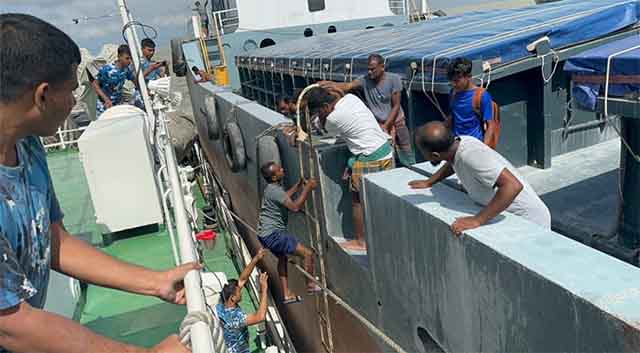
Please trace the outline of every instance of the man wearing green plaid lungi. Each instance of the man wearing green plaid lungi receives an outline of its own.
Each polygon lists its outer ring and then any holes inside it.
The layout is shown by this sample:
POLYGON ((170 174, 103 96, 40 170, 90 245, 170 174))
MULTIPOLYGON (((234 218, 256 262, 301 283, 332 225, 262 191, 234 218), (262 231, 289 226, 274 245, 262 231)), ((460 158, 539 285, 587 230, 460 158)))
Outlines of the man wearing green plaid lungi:
POLYGON ((352 193, 352 202, 355 239, 341 244, 345 249, 362 251, 366 250, 366 244, 364 236, 364 212, 361 205, 359 193, 362 175, 394 168, 393 148, 390 141, 391 137, 383 131, 373 114, 357 96, 349 94, 343 96, 334 94, 329 89, 322 87, 317 87, 312 89, 305 95, 309 109, 312 114, 318 114, 322 125, 331 134, 341 136, 345 141, 351 154, 345 174, 349 180, 349 186, 352 193))

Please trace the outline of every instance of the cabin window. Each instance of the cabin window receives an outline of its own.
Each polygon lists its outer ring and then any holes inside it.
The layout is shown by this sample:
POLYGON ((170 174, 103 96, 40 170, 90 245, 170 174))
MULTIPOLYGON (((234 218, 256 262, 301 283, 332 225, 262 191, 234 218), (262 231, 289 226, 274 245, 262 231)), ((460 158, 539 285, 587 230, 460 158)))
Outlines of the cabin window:
POLYGON ((321 11, 325 9, 325 0, 308 0, 308 5, 310 13, 311 12, 321 11))
POLYGON ((330 25, 328 28, 328 33, 335 33, 337 32, 337 28, 333 25, 330 25))

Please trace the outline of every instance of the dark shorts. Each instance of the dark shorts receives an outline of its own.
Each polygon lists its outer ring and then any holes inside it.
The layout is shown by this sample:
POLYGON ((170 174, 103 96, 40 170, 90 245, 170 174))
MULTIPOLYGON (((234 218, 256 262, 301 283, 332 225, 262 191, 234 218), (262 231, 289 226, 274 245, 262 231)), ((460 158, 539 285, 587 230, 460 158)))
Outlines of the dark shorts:
POLYGON ((263 237, 258 237, 259 241, 263 246, 271 251, 275 256, 280 257, 293 254, 295 253, 295 250, 298 244, 298 241, 296 237, 292 235, 285 232, 276 231, 267 236, 263 237))

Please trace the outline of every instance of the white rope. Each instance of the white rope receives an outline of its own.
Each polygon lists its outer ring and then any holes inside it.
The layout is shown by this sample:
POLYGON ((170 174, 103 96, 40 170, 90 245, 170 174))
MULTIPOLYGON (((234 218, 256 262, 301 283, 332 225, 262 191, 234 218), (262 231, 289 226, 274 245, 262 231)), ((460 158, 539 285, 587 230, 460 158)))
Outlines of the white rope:
POLYGON ((200 311, 195 311, 187 314, 180 325, 179 331, 179 335, 181 343, 191 348, 191 330, 194 325, 198 323, 203 323, 210 327, 213 340, 214 350, 217 353, 224 353, 228 351, 224 339, 223 330, 216 317, 211 313, 207 313, 200 311))
POLYGON ((541 66, 541 70, 542 78, 544 83, 547 84, 551 81, 559 65, 560 59, 558 55, 557 56, 557 52, 550 48, 550 52, 540 56, 542 61, 541 66), (553 55, 552 60, 554 65, 549 77, 545 77, 544 71, 545 61, 545 57, 551 55, 553 55))
POLYGON ((609 92, 610 81, 611 65, 613 58, 620 55, 630 52, 634 50, 640 49, 640 45, 622 50, 612 54, 608 57, 607 62, 605 84, 604 111, 605 121, 611 125, 619 136, 623 144, 629 153, 634 159, 638 163, 640 163, 640 156, 634 152, 626 140, 623 135, 615 124, 610 121, 608 106, 609 92))

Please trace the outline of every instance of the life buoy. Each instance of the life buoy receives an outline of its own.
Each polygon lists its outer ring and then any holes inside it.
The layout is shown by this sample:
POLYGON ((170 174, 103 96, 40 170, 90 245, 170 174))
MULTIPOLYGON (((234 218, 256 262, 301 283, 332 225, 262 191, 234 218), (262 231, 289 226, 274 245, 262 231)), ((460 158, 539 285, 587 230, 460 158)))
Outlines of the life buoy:
POLYGON ((171 46, 172 62, 172 68, 174 73, 179 77, 184 77, 187 72, 187 65, 184 59, 182 48, 182 39, 178 38, 175 38, 170 41, 171 46))
POLYGON ((262 166, 269 162, 274 162, 277 164, 282 165, 279 149, 276 138, 273 136, 266 135, 259 138, 257 142, 257 160, 258 176, 258 189, 260 196, 264 190, 266 186, 266 182, 263 177, 261 171, 262 166))
POLYGON ((220 126, 218 122, 216 107, 215 96, 207 96, 204 101, 204 108, 200 110, 204 116, 206 125, 207 133, 208 138, 214 140, 220 138, 220 126))
POLYGON ((228 122, 225 126, 224 130, 223 143, 224 150, 227 163, 232 172, 238 172, 246 167, 246 155, 244 143, 241 131, 238 125, 234 122, 228 122))

